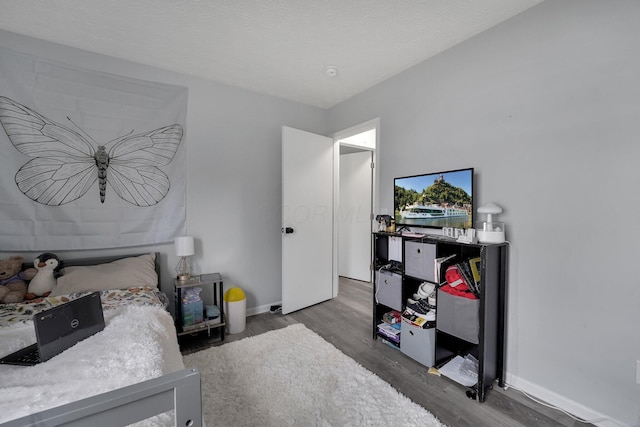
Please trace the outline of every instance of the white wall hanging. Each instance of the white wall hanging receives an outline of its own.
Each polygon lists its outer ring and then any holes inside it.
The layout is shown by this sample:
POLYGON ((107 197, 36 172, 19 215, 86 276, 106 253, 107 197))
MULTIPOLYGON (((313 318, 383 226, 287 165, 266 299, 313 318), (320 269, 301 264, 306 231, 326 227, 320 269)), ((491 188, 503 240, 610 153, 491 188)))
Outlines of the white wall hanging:
POLYGON ((0 122, 4 130, 0 132, 0 247, 6 251, 69 250, 135 246, 168 242, 186 231, 186 187, 185 124, 188 90, 182 87, 144 81, 73 67, 0 48, 0 122))

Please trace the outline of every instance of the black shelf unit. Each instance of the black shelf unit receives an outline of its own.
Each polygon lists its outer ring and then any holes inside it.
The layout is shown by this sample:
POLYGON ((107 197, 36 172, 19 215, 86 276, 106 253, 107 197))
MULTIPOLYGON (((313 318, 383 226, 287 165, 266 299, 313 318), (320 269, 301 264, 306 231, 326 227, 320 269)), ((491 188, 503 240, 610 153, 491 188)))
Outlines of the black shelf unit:
MULTIPOLYGON (((416 247, 435 248, 435 258, 455 254, 455 262, 472 258, 480 257, 480 274, 482 283, 478 305, 477 343, 440 330, 436 321, 435 346, 435 366, 440 367, 457 355, 471 354, 478 359, 478 383, 467 392, 468 397, 484 402, 487 391, 497 379, 500 388, 505 386, 505 306, 507 279, 507 244, 467 244, 439 236, 410 237, 392 233, 373 232, 374 257, 372 265, 375 273, 389 268, 402 277, 401 297, 403 310, 408 298, 412 297, 418 287, 425 279, 407 274, 407 246, 411 251, 416 247), (390 238, 401 239, 402 261, 390 261, 389 242, 390 238)), ((379 274, 374 274, 373 319, 373 338, 378 339, 377 326, 382 320, 384 314, 393 308, 387 305, 379 303, 376 296, 379 286, 378 280, 379 274)), ((439 275, 444 283, 444 271, 439 275)), ((402 345, 402 338, 398 347, 402 345)))
POLYGON ((218 273, 214 273, 203 276, 197 276, 185 281, 174 280, 174 289, 175 323, 179 340, 181 336, 195 334, 202 331, 206 331, 209 336, 212 330, 219 330, 220 334, 220 341, 224 341, 225 336, 226 320, 224 309, 223 296, 223 283, 222 276, 218 273), (187 326, 183 325, 182 312, 182 294, 186 289, 197 287, 202 289, 203 307, 209 304, 215 304, 219 309, 220 313, 218 317, 214 319, 207 319, 204 313, 202 322, 187 326))

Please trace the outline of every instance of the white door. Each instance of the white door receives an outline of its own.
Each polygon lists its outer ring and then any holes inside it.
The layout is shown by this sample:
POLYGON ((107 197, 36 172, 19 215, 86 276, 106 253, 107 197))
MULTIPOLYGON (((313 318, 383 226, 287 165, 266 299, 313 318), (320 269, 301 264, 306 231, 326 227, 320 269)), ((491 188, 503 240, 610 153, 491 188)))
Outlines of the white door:
POLYGON ((371 232, 372 153, 368 150, 340 155, 340 186, 338 222, 339 226, 339 263, 338 272, 340 276, 367 282, 371 281, 371 232))
POLYGON ((282 304, 282 313, 286 314, 335 297, 333 282, 337 283, 337 271, 334 272, 334 214, 336 145, 331 138, 283 126, 282 131, 282 304))

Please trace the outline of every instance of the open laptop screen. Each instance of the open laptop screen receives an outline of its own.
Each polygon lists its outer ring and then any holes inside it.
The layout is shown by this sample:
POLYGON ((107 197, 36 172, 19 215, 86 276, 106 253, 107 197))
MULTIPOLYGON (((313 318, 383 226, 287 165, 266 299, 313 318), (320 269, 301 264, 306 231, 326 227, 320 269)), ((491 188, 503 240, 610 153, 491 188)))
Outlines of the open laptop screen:
POLYGON ((104 329, 104 320, 99 292, 93 293, 37 314, 34 317, 34 321, 41 362, 47 360, 79 342, 104 329))

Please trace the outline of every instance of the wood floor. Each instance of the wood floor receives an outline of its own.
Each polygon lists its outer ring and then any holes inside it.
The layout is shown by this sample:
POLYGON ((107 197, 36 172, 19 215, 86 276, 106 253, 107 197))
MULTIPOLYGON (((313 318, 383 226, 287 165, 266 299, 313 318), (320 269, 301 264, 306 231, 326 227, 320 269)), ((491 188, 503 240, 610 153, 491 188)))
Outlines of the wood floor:
POLYGON ((379 376, 403 394, 432 413, 442 422, 450 427, 467 426, 471 427, 486 426, 497 427, 536 426, 587 426, 561 412, 535 403, 514 389, 502 390, 497 384, 489 391, 485 403, 480 403, 466 397, 465 388, 444 377, 429 374, 424 366, 380 341, 372 339, 372 285, 367 283, 341 278, 339 297, 287 315, 266 313, 247 318, 246 329, 241 333, 226 336, 221 344, 218 337, 196 336, 181 337, 181 348, 184 355, 215 345, 223 345, 233 341, 297 323, 302 323, 366 368, 379 376))

